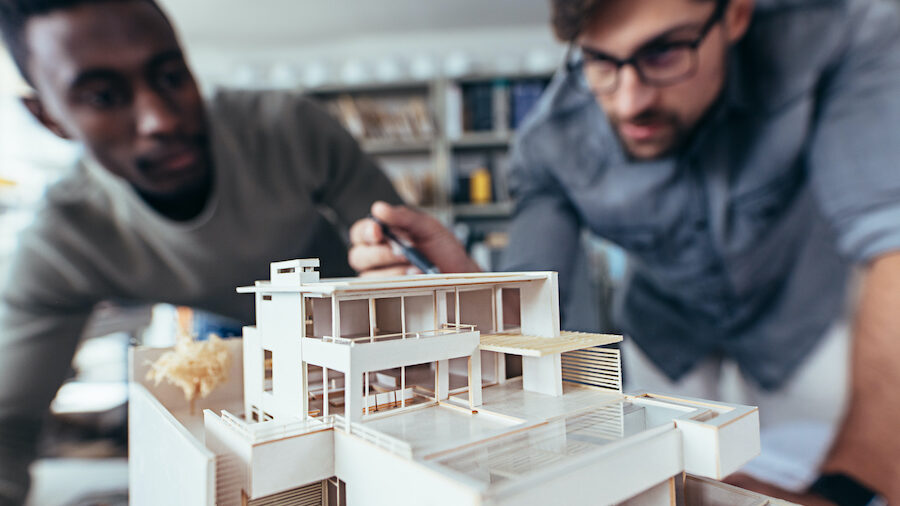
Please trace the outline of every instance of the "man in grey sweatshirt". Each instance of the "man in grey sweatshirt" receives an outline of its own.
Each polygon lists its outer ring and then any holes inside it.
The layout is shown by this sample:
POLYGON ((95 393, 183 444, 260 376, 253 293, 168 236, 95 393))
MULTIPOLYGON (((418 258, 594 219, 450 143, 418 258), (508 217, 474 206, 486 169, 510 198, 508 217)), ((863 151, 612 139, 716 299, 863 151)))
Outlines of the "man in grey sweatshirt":
POLYGON ((41 419, 67 372, 81 332, 95 304, 105 300, 165 302, 196 307, 245 321, 252 321, 252 305, 238 298, 233 288, 265 277, 270 260, 321 256, 328 275, 349 273, 340 228, 364 216, 375 199, 400 202, 387 179, 336 121, 307 100, 288 93, 222 92, 207 102, 202 99, 170 22, 152 0, 0 0, 0 29, 18 67, 36 92, 24 102, 36 118, 55 134, 84 144, 84 155, 71 172, 50 189, 33 226, 21 235, 19 248, 0 287, 0 505, 21 503, 28 488, 27 465, 33 460, 41 419), (336 216, 337 225, 322 219, 320 208, 336 216))

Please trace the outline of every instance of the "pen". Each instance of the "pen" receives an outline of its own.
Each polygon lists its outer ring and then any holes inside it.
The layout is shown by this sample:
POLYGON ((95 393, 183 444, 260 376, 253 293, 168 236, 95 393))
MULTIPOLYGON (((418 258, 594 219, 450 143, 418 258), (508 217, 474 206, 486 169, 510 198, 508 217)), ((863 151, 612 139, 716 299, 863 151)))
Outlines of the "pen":
POLYGON ((389 229, 387 225, 370 214, 368 217, 380 226, 385 237, 400 247, 404 256, 416 267, 426 274, 440 274, 440 270, 424 256, 421 252, 399 240, 389 229))

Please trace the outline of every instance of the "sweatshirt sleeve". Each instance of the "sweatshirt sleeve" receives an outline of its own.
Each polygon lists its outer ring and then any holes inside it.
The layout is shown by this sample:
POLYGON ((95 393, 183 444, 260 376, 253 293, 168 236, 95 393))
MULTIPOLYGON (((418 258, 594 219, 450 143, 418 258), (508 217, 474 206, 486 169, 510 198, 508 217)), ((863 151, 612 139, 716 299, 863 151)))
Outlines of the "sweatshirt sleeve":
POLYGON ((272 171, 277 181, 300 199, 309 199, 312 206, 331 211, 345 232, 353 222, 367 215, 373 202, 381 200, 394 204, 402 203, 390 181, 377 164, 363 152, 356 140, 329 114, 313 100, 299 93, 284 91, 228 91, 219 92, 214 99, 214 109, 218 118, 239 134, 241 141, 260 170, 272 171))
POLYGON ((313 137, 309 145, 314 147, 314 151, 308 152, 306 156, 313 155, 308 168, 311 173, 311 180, 315 182, 313 195, 315 202, 334 211, 342 225, 349 227, 353 222, 366 216, 375 201, 380 200, 393 204, 403 203, 389 179, 373 159, 363 152, 359 144, 333 117, 312 101, 303 98, 296 107, 297 120, 307 122, 307 128, 311 128, 308 134, 313 137))
POLYGON ((63 270, 53 267, 52 257, 54 249, 45 246, 31 234, 16 253, 0 283, 0 505, 17 504, 23 500, 29 486, 28 467, 36 455, 36 447, 42 423, 50 402, 69 371, 76 346, 93 306, 86 298, 76 295, 71 277, 63 270))

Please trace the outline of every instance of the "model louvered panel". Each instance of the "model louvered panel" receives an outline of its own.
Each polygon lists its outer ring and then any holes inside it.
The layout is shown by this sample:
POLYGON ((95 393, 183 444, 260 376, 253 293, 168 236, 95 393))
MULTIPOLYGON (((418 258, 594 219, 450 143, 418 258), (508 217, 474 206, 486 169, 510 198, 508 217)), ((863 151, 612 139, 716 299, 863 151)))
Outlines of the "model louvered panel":
POLYGON ((247 506, 323 506, 325 494, 325 482, 316 482, 299 488, 253 500, 247 502, 247 506))
POLYGON ((618 349, 608 349, 600 346, 567 352, 561 354, 562 377, 563 381, 587 385, 622 392, 620 353, 618 349))
POLYGON ((217 506, 241 506, 241 495, 242 485, 244 478, 237 455, 220 455, 216 457, 216 502, 217 506))
POLYGON ((570 430, 572 434, 577 434, 578 440, 595 442, 605 440, 614 441, 624 438, 624 412, 622 403, 615 403, 589 412, 578 418, 578 424, 570 430))

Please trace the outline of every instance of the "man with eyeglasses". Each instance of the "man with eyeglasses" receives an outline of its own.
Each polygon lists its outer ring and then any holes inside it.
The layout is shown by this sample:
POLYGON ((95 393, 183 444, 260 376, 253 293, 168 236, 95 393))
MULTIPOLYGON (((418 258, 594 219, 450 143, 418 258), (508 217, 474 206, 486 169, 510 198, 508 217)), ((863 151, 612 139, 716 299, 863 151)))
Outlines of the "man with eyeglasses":
MULTIPOLYGON (((896 372, 900 339, 900 185, 897 126, 900 122, 900 23, 894 3, 869 0, 552 0, 554 31, 570 47, 566 62, 517 136, 510 179, 517 202, 505 263, 510 270, 547 269, 559 271, 564 306, 573 273, 572 262, 582 227, 625 248, 632 262, 626 291, 615 307, 618 325, 629 337, 623 354, 629 386, 722 399, 723 369, 733 371, 730 391, 740 401, 760 406, 764 452, 746 471, 763 481, 798 491, 809 488, 844 504, 864 504, 875 490, 900 503, 900 435, 900 373, 896 372), (853 357, 854 384, 850 406, 848 361, 853 357), (862 282, 855 297, 851 277, 862 282)), ((446 230, 412 210, 376 203, 372 214, 402 232, 445 273, 476 268, 446 230)), ((385 245, 379 227, 364 219, 352 228, 351 266, 372 274, 406 271, 408 264, 385 245)))

